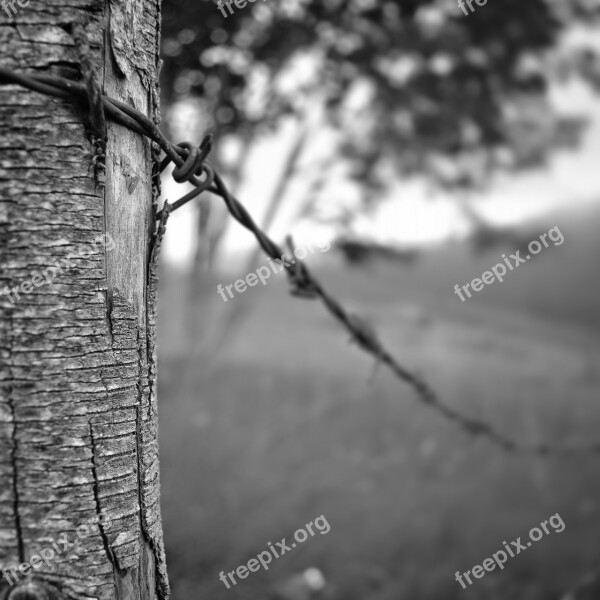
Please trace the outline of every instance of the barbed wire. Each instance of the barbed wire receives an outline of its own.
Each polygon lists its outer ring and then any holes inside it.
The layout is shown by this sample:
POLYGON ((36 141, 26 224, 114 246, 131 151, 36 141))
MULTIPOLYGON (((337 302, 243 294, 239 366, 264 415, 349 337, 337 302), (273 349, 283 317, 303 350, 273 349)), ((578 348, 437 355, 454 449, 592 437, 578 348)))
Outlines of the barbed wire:
MULTIPOLYGON (((174 211, 207 191, 222 198, 232 216, 244 227, 252 233, 265 253, 284 266, 292 287, 292 295, 310 299, 319 298, 328 311, 350 334, 352 340, 364 351, 386 366, 402 381, 411 387, 421 402, 472 436, 484 438, 508 452, 534 455, 543 457, 587 453, 600 453, 600 443, 557 446, 546 443, 526 443, 509 438, 490 424, 466 415, 440 400, 436 394, 423 378, 401 365, 383 345, 373 328, 358 316, 346 310, 333 296, 328 293, 302 260, 289 258, 281 247, 264 233, 243 205, 232 195, 216 170, 207 160, 213 145, 212 135, 206 136, 198 148, 189 142, 172 144, 162 133, 153 121, 135 108, 101 93, 91 93, 89 79, 86 84, 52 75, 18 73, 0 66, 0 85, 15 84, 43 94, 82 102, 89 111, 99 110, 98 96, 105 117, 151 140, 161 148, 165 155, 159 167, 160 173, 172 162, 175 166, 172 175, 177 183, 190 182, 195 188, 173 203, 169 203, 170 210, 174 211)), ((161 219, 162 211, 157 211, 156 219, 161 219)), ((286 241, 292 250, 291 237, 286 241)), ((99 120, 97 115, 93 122, 99 120)))

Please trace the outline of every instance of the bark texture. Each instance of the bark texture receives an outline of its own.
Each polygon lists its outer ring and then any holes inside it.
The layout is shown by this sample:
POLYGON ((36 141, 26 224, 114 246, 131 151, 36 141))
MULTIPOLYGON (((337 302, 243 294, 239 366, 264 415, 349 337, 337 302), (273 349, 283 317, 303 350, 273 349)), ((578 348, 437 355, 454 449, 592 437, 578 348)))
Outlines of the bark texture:
MULTIPOLYGON (((87 115, 73 103, 12 86, 0 88, 0 353, 0 567, 11 580, 38 582, 53 586, 57 598, 154 599, 168 596, 160 514, 154 326, 155 274, 150 272, 154 205, 150 141, 121 127, 108 122, 105 186, 95 178, 87 115), (33 566, 25 577, 17 568, 27 562, 33 566), (5 293, 19 285, 17 293, 5 293)), ((83 58, 97 65, 104 91, 158 120, 157 92, 160 7, 157 0, 32 0, 11 18, 1 15, 0 36, 4 65, 13 69, 63 75, 74 72, 83 58), (82 44, 74 33, 82 28, 88 44, 82 44)), ((0 599, 17 589, 0 575, 0 599)))

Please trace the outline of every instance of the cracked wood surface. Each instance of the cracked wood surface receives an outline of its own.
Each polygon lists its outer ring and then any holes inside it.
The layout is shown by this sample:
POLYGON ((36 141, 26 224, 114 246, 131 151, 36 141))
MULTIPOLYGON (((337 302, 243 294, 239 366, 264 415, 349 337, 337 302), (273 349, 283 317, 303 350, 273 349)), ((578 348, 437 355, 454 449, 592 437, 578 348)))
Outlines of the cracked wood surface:
MULTIPOLYGON (((108 122, 105 188, 95 181, 92 160, 94 149, 87 136, 84 111, 71 103, 12 86, 0 88, 0 290, 33 283, 11 297, 0 293, 0 566, 22 582, 29 577, 53 583, 64 597, 112 599, 154 599, 168 596, 160 514, 157 431, 155 327, 155 269, 149 269, 155 190, 151 186, 152 165, 149 141, 108 122), (17 567, 50 547, 56 555, 24 577, 17 567), (115 245, 92 245, 104 233, 115 245), (47 272, 48 285, 34 276, 47 272)), ((73 36, 73 23, 84 26, 91 56, 106 92, 157 119, 159 5, 153 0, 45 0, 20 8, 14 18, 0 20, 0 38, 4 65, 15 70, 35 70, 68 76, 74 72, 82 56, 73 36)), ((0 597, 8 584, 0 578, 0 597)))

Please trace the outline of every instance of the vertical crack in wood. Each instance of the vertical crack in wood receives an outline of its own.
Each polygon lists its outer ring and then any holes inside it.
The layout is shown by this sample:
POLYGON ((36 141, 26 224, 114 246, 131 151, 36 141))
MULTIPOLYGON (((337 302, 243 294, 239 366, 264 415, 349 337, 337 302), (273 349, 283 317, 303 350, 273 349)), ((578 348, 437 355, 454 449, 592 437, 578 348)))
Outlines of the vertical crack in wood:
POLYGON ((106 555, 113 566, 118 572, 120 570, 106 534, 102 520, 102 515, 100 503, 99 484, 96 461, 96 444, 93 429, 93 423, 90 419, 89 425, 91 444, 91 460, 93 480, 93 491, 95 503, 96 513, 98 517, 98 525, 106 555))
MULTIPOLYGON (((7 311, 8 330, 6 330, 6 337, 8 349, 7 357, 6 370, 8 375, 6 389, 6 404, 10 412, 12 423, 12 428, 10 432, 10 466, 11 470, 12 504, 14 519, 14 524, 17 546, 17 554, 20 564, 24 562, 25 552, 20 509, 19 478, 19 472, 17 456, 18 452, 18 431, 16 411, 13 394, 13 383, 15 382, 14 369, 14 343, 13 312, 12 308, 7 311)), ((27 385, 22 383, 22 386, 27 385)))
POLYGON ((13 470, 12 484, 13 494, 13 500, 15 524, 15 529, 17 536, 18 552, 20 563, 25 561, 24 543, 23 538, 21 521, 19 508, 20 504, 19 499, 18 476, 17 453, 18 447, 17 424, 16 413, 14 403, 12 396, 12 384, 8 389, 8 393, 7 402, 10 409, 13 423, 12 435, 11 462, 13 470))
POLYGON ((161 598, 168 598, 170 591, 166 566, 159 496, 160 491, 158 442, 157 371, 157 356, 156 333, 158 278, 158 262, 161 246, 170 212, 170 206, 166 204, 152 239, 146 290, 146 331, 140 345, 140 355, 142 359, 140 389, 142 399, 148 402, 147 413, 140 412, 139 417, 142 453, 142 521, 145 533, 154 553, 157 590, 161 598))
POLYGON ((108 331, 108 335, 110 339, 110 346, 112 349, 114 341, 114 337, 112 325, 112 321, 110 317, 112 310, 112 294, 110 290, 105 290, 106 300, 106 330, 108 331))

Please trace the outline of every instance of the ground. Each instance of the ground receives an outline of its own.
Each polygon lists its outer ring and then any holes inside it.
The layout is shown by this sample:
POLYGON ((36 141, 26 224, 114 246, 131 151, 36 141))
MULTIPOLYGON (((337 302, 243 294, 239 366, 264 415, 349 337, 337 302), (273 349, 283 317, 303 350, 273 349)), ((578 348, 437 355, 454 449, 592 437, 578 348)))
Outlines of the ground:
MULTIPOLYGON (((185 304, 191 295, 186 278, 171 271, 164 275, 161 302, 160 428, 163 517, 174 600, 189 598, 261 600, 270 586, 311 565, 324 571, 330 598, 337 600, 470 600, 546 600, 556 598, 594 565, 600 553, 599 454, 547 460, 505 453, 484 440, 475 440, 419 403, 414 393, 381 367, 373 373, 373 361, 354 346, 318 303, 289 297, 283 276, 223 304, 216 292, 217 282, 229 283, 232 277, 205 282, 192 310, 185 304), (464 591, 454 579, 456 570, 466 571, 501 549, 503 541, 527 536, 530 529, 557 512, 565 520, 565 531, 550 535, 464 591), (328 535, 318 535, 227 591, 218 573, 232 570, 322 514, 332 527, 328 535), (215 358, 206 349, 196 352, 195 326, 202 328, 211 314, 223 314, 241 301, 251 306, 248 320, 215 358)), ((562 216, 539 226, 540 234, 558 223, 566 239, 563 246, 549 248, 501 284, 495 284, 464 304, 453 294, 454 284, 469 282, 498 261, 503 248, 475 257, 459 243, 431 252, 412 268, 382 260, 366 270, 346 268, 334 252, 314 259, 317 272, 339 298, 373 323, 399 361, 423 374, 443 399, 464 412, 490 422, 507 435, 528 442, 551 440, 557 445, 600 439, 598 391, 600 387, 600 294, 596 213, 576 218, 562 216)))

